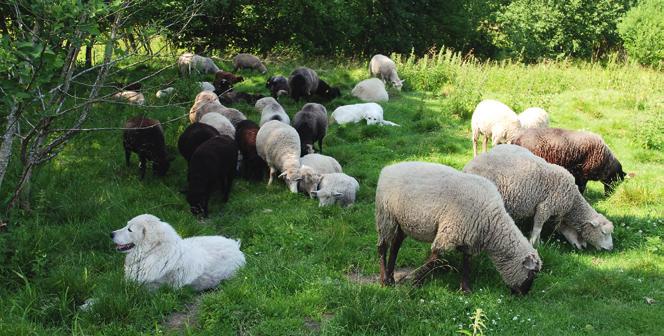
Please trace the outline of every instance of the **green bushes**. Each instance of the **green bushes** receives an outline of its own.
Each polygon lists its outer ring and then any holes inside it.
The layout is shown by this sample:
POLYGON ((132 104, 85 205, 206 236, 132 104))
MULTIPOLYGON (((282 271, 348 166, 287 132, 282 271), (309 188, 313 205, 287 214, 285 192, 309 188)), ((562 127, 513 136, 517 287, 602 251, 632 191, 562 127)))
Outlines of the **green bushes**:
POLYGON ((618 26, 619 33, 624 42, 623 45, 630 57, 632 57, 642 64, 654 66, 661 65, 664 60, 664 0, 644 0, 626 14, 618 26))

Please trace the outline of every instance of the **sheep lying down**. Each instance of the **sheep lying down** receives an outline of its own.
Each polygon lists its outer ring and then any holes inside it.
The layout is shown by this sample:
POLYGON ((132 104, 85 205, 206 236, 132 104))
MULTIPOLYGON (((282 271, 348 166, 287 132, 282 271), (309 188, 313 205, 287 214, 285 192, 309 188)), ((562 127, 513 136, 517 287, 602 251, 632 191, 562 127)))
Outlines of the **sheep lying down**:
POLYGON ((334 110, 331 116, 334 121, 340 124, 357 123, 365 119, 368 125, 375 125, 373 124, 392 126, 399 126, 401 125, 383 119, 383 109, 378 103, 361 103, 359 104, 354 104, 341 106, 334 110))

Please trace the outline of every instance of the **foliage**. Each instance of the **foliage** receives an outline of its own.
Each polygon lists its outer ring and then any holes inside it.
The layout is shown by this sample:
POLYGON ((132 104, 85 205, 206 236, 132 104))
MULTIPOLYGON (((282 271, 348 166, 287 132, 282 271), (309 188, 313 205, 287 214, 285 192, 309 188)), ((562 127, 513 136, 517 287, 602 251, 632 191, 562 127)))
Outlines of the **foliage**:
POLYGON ((468 327, 472 330, 462 329, 458 330, 457 333, 469 336, 483 336, 486 329, 486 316, 481 308, 476 308, 470 319, 472 323, 468 327))
POLYGON ((661 65, 664 61, 664 0, 642 0, 626 14, 618 26, 619 33, 624 42, 624 47, 629 55, 638 61, 643 64, 654 66, 661 65))

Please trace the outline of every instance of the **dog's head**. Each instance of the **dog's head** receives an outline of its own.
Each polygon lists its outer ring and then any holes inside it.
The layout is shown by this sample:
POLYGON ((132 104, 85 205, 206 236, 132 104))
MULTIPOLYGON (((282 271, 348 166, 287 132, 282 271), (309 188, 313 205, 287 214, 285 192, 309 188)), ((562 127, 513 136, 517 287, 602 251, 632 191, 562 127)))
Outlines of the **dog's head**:
POLYGON ((111 232, 111 238, 116 245, 116 249, 121 252, 129 252, 137 246, 143 245, 154 240, 149 237, 155 235, 152 231, 160 231, 161 223, 160 219, 155 216, 148 214, 144 214, 135 217, 128 221, 127 225, 124 228, 111 232))

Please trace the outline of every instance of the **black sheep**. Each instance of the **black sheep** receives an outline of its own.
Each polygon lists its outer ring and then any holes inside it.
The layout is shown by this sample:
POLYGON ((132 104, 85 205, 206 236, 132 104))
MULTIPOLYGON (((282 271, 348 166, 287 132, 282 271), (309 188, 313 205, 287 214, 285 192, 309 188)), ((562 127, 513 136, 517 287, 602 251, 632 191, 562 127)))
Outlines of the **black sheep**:
POLYGON ((240 171, 240 175, 245 178, 258 181, 262 179, 268 168, 266 162, 257 154, 256 145, 256 136, 260 127, 256 123, 250 120, 243 120, 237 124, 235 138, 242 156, 242 161, 240 171))
POLYGON ((295 114, 294 118, 293 125, 300 137, 301 149, 301 156, 313 153, 313 143, 318 141, 319 149, 320 153, 322 153, 322 142, 327 132, 328 124, 327 111, 323 105, 315 103, 308 103, 303 106, 302 110, 295 114))
POLYGON ((153 171, 154 175, 159 176, 165 175, 169 168, 170 162, 166 149, 163 130, 159 121, 143 117, 135 117, 128 120, 124 125, 123 138, 123 143, 125 151, 126 166, 130 166, 130 160, 131 152, 136 152, 139 157, 140 178, 143 179, 145 175, 146 165, 146 161, 152 161, 153 171))
POLYGON ((316 94, 324 100, 330 100, 340 96, 340 90, 337 88, 330 87, 327 83, 320 79, 315 71, 309 68, 301 67, 294 70, 289 77, 288 83, 289 87, 289 91, 292 98, 298 102, 300 98, 309 98, 316 94))
POLYGON ((197 122, 190 124, 180 136, 178 142, 178 150, 188 163, 196 149, 204 142, 213 137, 220 135, 218 131, 213 127, 207 124, 197 122))
POLYGON ((219 94, 219 99, 222 104, 226 106, 231 106, 235 104, 243 101, 250 105, 254 105, 257 101, 265 96, 258 94, 249 94, 249 93, 234 91, 236 90, 232 89, 220 95, 219 94))
POLYGON ((231 187, 236 171, 238 148, 234 140, 228 136, 222 135, 211 138, 199 146, 193 154, 189 163, 188 172, 188 185, 187 198, 192 214, 208 217, 208 202, 211 194, 218 186, 221 190, 223 203, 228 201, 231 187))
POLYGON ((276 99, 279 96, 283 94, 288 94, 289 92, 288 80, 282 76, 271 76, 266 83, 266 87, 270 90, 272 97, 276 99))

